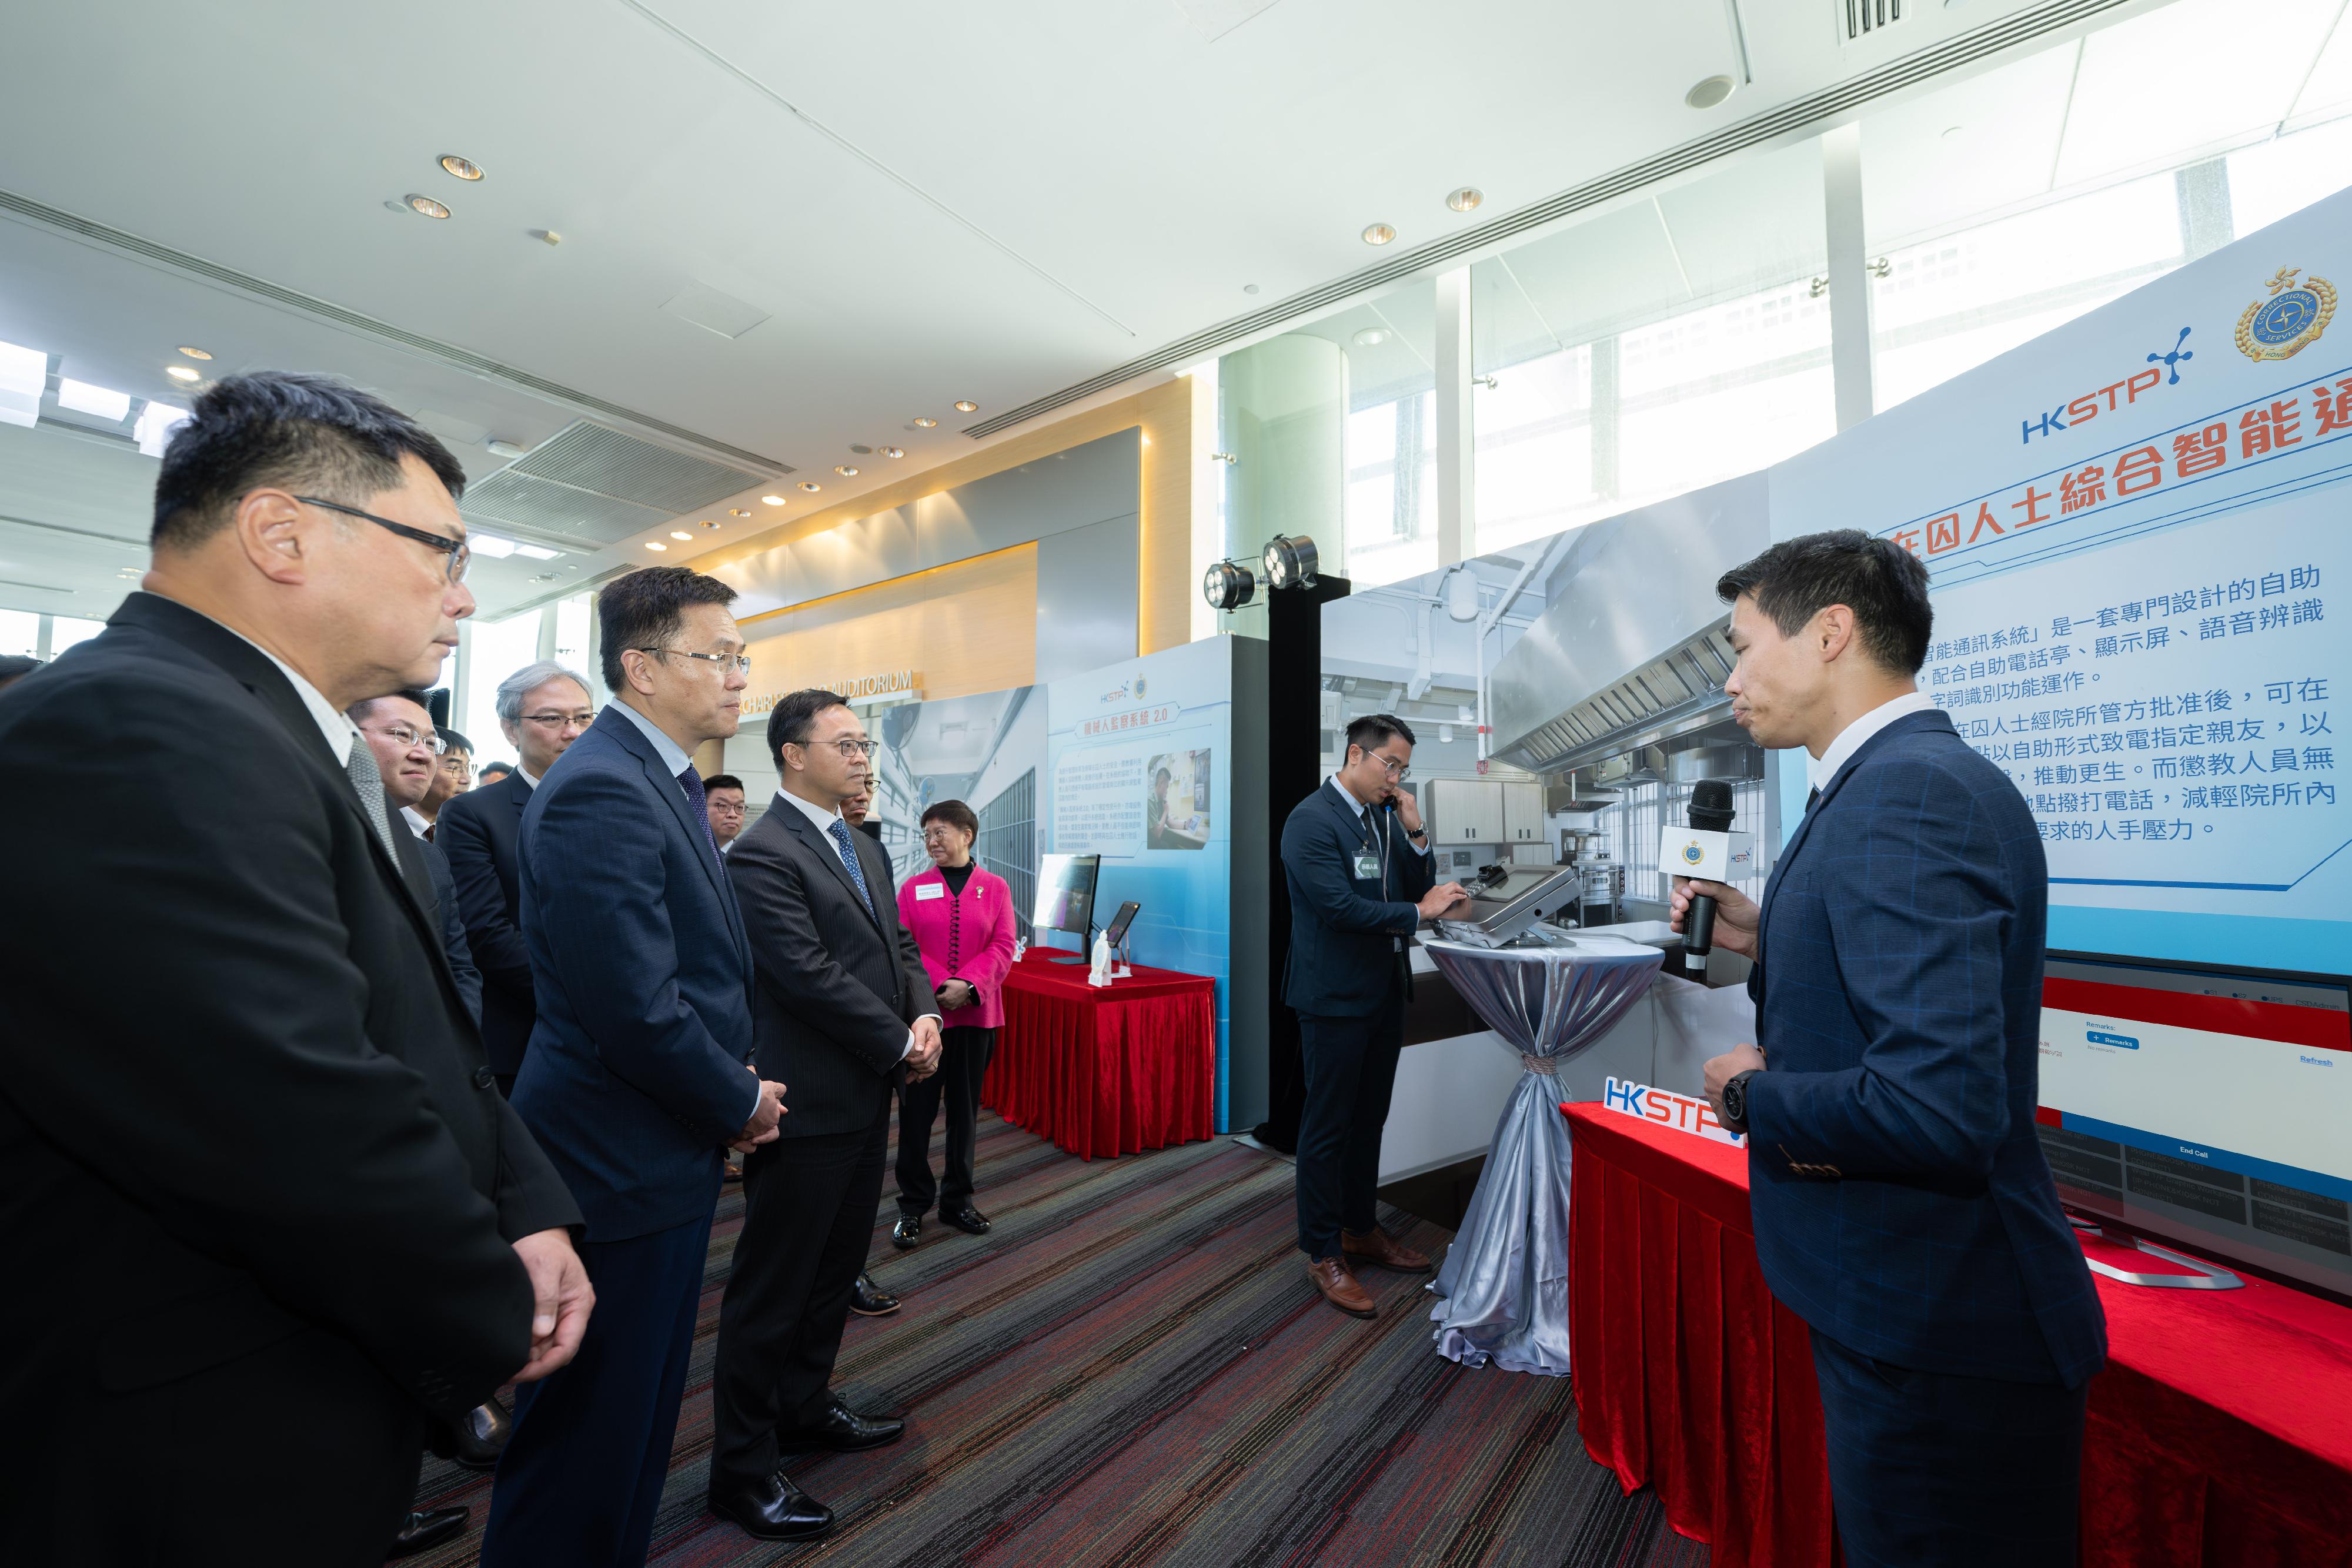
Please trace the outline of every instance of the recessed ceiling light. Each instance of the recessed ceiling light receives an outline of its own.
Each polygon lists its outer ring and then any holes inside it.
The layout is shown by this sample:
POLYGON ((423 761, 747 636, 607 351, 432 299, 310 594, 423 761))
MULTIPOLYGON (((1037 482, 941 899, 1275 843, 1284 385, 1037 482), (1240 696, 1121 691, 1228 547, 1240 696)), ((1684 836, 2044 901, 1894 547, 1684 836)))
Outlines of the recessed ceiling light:
POLYGON ((1391 336, 1388 329, 1374 327, 1361 329, 1353 334, 1351 340, 1355 346, 1361 348, 1373 348, 1384 342, 1391 336))
POLYGON ((412 211, 433 219, 443 220, 451 216, 451 211, 447 206, 427 196, 417 193, 410 193, 404 197, 405 204, 412 211))
POLYGON ((719 521, 707 519, 700 522, 698 526, 707 530, 716 530, 723 527, 719 521))
POLYGON ((735 507, 730 509, 730 515, 739 517, 747 517, 752 515, 748 508, 735 507))
POLYGON ((683 541, 690 541, 694 536, 689 532, 685 530, 677 530, 674 529, 670 533, 669 537, 674 539, 683 541))
POLYGON ((164 372, 170 378, 182 382, 195 382, 199 378, 200 372, 192 367, 178 365, 166 366, 164 372))
POLYGON ((1452 211, 1465 213, 1474 210, 1483 203, 1484 193, 1476 188, 1467 186, 1455 190, 1447 196, 1445 204, 1452 211))
POLYGON ((129 416, 131 401, 130 394, 69 378, 61 378, 57 396, 58 404, 65 409, 91 414, 117 423, 129 416))
POLYGON ((861 444, 854 444, 848 448, 854 455, 871 455, 874 450, 872 446, 861 444))
POLYGON ((819 483, 813 481, 803 481, 799 483, 799 487, 805 492, 814 493, 820 491, 822 487, 819 483))
POLYGON ((1703 79, 1693 86, 1685 95, 1685 105, 1694 110, 1707 110, 1721 104, 1731 95, 1735 85, 1732 78, 1727 75, 1717 75, 1703 79))
POLYGON ((515 541, 476 530, 468 530, 466 542, 471 553, 491 559, 505 559, 516 553, 518 547, 515 541))
POLYGON ((1376 223, 1367 226, 1361 233, 1361 237, 1365 243, 1377 246, 1388 245, 1395 239, 1397 231, 1387 224, 1376 223))
POLYGON ((763 504, 772 507, 780 507, 787 504, 787 497, 775 494, 762 495, 761 499, 763 504))
POLYGON ((1948 141, 1958 138, 1964 134, 1965 127, 1961 125, 1954 125, 1945 129, 1941 134, 1942 138, 1948 141))
POLYGON ((645 548, 654 552, 666 552, 668 547, 665 543, 656 540, 646 542, 645 548))
POLYGON ((515 548, 517 554, 534 559, 546 560, 560 559, 564 552, 561 550, 527 543, 519 543, 515 548))
POLYGON ((957 400, 953 406, 960 413, 970 413, 977 411, 977 403, 970 400, 957 400))
POLYGON ((453 153, 441 156, 438 161, 441 167, 451 175, 469 182, 481 180, 484 176, 483 171, 477 165, 461 156, 453 153))
POLYGON ((1260 292, 1260 286, 1254 283, 1244 285, 1242 291, 1246 295, 1255 295, 1260 292))
POLYGON ((485 449, 490 455, 509 460, 518 459, 527 455, 528 448, 521 444, 502 439, 490 439, 485 443, 485 449))
POLYGON ((888 446, 880 449, 883 455, 894 459, 902 458, 905 455, 904 449, 897 446, 888 446))
POLYGON ((201 361, 209 361, 214 358, 213 354, 203 349, 189 345, 182 345, 177 348, 177 352, 191 359, 201 361))
POLYGON ((927 416, 919 416, 911 422, 915 427, 924 429, 934 428, 938 423, 936 419, 927 416))
POLYGON ((856 466, 849 465, 842 465, 835 467, 836 474, 845 477, 857 476, 861 470, 856 466))

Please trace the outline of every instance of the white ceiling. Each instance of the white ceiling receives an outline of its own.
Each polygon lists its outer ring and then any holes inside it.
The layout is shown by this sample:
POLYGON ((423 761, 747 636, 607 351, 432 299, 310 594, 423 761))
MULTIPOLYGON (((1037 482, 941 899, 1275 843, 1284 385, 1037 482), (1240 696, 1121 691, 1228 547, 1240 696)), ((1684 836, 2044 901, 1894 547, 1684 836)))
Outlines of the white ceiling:
MULTIPOLYGON (((16 7, 0 58, 0 188, 470 351, 799 470, 781 489, 792 501, 653 557, 638 538, 553 563, 480 562, 486 614, 634 560, 679 559, 971 449, 955 398, 996 413, 1377 259, 1358 231, 1385 221, 1407 247, 1496 215, 2022 7, 2026 0, 1922 5, 1885 47, 1840 48, 1833 0, 1738 0, 1754 83, 1708 112, 1682 104, 1696 79, 1738 69, 1727 0, 1563 4, 1560 0, 1045 0, 912 7, 797 0, 413 0, 391 15, 296 0, 127 4, 16 7), (383 207, 411 191, 448 204, 447 223, 383 207), (748 306, 731 338, 680 315, 748 306), (436 166, 444 152, 473 158, 489 177, 466 184, 436 166), (1442 198, 1465 183, 1486 193, 1477 214, 1452 214, 1442 198), (906 447, 904 460, 850 456, 851 443, 906 447)), ((180 341, 213 350, 212 372, 268 366, 336 371, 432 419, 478 478, 499 466, 482 441, 537 442, 580 416, 579 408, 175 269, 0 213, 0 338, 61 355, 63 373, 150 397, 180 341)), ((120 552, 57 528, 142 536, 145 458, 47 428, 0 431, 0 580, 56 579, 86 614, 110 609, 120 552)), ((2321 47, 2341 0, 2282 0, 2297 58, 2270 69, 2299 77, 2321 47)), ((1676 240, 1736 247, 1742 229, 1691 214, 1676 240)), ((55 610, 58 595, 0 586, 0 606, 55 610)), ((2155 92, 2174 117, 2194 109, 2203 85, 2155 92)), ((2352 92, 2352 65, 2329 53, 2327 69, 2352 92)), ((1669 197, 1640 222, 1677 224, 1669 197)))

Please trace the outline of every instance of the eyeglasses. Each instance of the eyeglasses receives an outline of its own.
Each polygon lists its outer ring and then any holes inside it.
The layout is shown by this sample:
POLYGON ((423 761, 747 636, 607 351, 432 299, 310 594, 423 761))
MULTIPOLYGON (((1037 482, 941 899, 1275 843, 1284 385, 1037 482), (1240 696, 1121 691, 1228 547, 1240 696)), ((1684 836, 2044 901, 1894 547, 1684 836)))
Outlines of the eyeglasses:
POLYGON ((421 743, 436 756, 446 755, 448 750, 448 743, 437 734, 430 731, 421 731, 404 723, 383 727, 372 727, 372 732, 390 739, 404 749, 414 747, 421 743))
POLYGON ((747 654, 710 653, 690 652, 687 650, 642 647, 635 650, 652 655, 672 654, 719 665, 722 674, 730 673, 747 674, 751 661, 747 654))
POLYGON ((463 753, 447 752, 445 747, 444 751, 444 760, 441 765, 442 770, 455 777, 470 777, 474 770, 469 761, 463 753))
POLYGON ((453 585, 463 580, 470 562, 470 550, 465 540, 444 536, 400 523, 352 507, 312 497, 295 497, 299 502, 369 521, 397 535, 432 547, 446 556, 446 580, 453 585))
POLYGON ((950 842, 965 836, 965 830, 952 826, 934 825, 923 830, 922 838, 925 842, 950 842))
POLYGON ((1383 765, 1388 776, 1401 781, 1410 777, 1411 768, 1381 753, 1370 753, 1369 757, 1383 765))
POLYGON ((575 727, 583 730, 593 726, 596 716, 593 709, 568 714, 554 712, 540 713, 521 716, 521 721, 551 729, 575 727))
POLYGON ((853 761, 870 758, 878 744, 871 739, 860 740, 845 737, 832 742, 797 742, 809 749, 823 745, 831 745, 836 747, 845 758, 853 761))

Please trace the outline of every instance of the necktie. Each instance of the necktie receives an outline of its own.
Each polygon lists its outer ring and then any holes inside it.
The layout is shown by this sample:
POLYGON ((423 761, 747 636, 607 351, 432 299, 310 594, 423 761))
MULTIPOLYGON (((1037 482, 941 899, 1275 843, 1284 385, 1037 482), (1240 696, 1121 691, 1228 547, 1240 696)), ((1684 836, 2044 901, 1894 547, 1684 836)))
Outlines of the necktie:
POLYGON ((1809 812, 1819 798, 1821 792, 1819 787, 1814 787, 1810 789, 1805 810, 1809 812))
POLYGON ((362 737, 354 735, 347 759, 347 771, 367 818, 376 831, 380 842, 397 865, 398 860, 384 797, 380 771, 372 751, 362 737))
POLYGON ((870 916, 875 913, 871 896, 851 839, 851 831, 845 821, 837 818, 830 825, 829 831, 839 849, 847 872, 870 916))
POLYGON ((693 766, 689 765, 677 775, 678 781, 688 796, 695 821, 699 824, 715 860, 720 859, 716 842, 707 820, 707 798, 702 780, 693 766))
POLYGON ((429 842, 434 841, 436 832, 437 829, 437 823, 428 823, 423 834, 425 841, 429 842))

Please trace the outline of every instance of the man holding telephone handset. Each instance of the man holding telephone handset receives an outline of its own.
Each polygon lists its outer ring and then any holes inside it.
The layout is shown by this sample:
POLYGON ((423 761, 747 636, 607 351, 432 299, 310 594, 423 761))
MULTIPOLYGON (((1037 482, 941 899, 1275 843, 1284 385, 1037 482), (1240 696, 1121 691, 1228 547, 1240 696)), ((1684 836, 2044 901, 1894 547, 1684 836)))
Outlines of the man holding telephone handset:
POLYGON ((1350 724, 1343 766, 1289 815, 1280 849, 1291 903, 1292 929, 1283 999, 1299 1015, 1305 1098, 1296 1156, 1299 1246, 1307 1257, 1307 1275, 1326 1301, 1352 1316, 1373 1317, 1375 1303, 1352 1274, 1351 1262, 1366 1262, 1409 1272, 1427 1271, 1430 1260, 1381 1231, 1374 1208, 1381 1143, 1401 1050, 1410 940, 1422 921, 1466 910, 1469 896, 1456 882, 1435 886, 1428 838, 1414 797, 1402 789, 1415 737, 1402 719, 1373 714, 1350 724))

